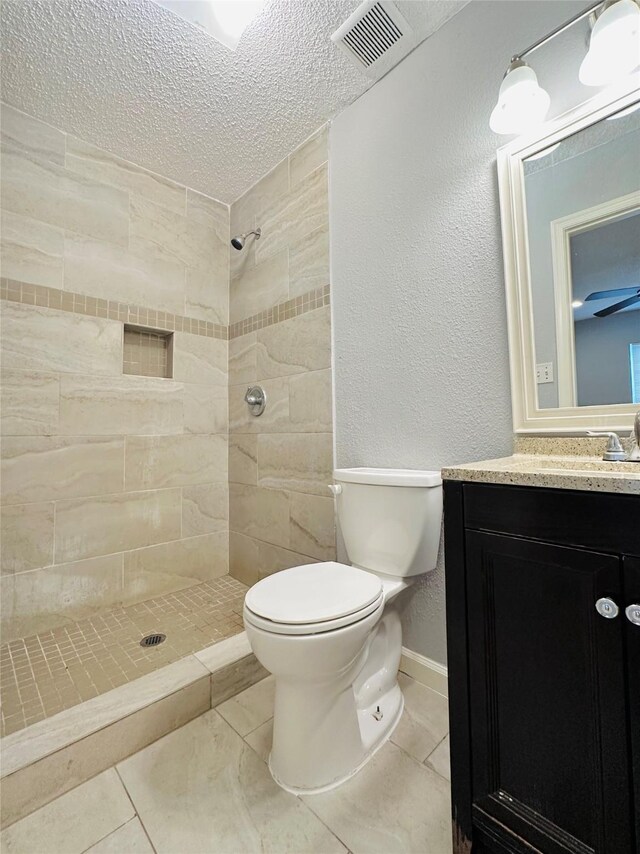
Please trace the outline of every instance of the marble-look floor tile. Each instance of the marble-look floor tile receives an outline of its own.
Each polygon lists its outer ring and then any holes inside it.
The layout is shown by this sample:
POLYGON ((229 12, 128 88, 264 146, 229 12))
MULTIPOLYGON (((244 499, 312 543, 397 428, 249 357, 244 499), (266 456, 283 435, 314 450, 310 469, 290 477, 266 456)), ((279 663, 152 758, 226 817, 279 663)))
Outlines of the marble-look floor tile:
POLYGON ((154 850, 138 818, 134 818, 107 836, 99 842, 87 849, 86 854, 154 854, 154 850))
POLYGON ((392 736, 392 741, 420 762, 424 761, 448 732, 449 725, 448 716, 448 704, 446 698, 402 673, 398 673, 398 680, 405 699, 405 709, 401 720, 392 736))
POLYGON ((451 780, 450 769, 450 759, 449 734, 443 740, 428 757, 425 762, 426 765, 434 770, 447 780, 451 780))
POLYGON ((275 689, 275 681, 273 676, 269 676, 217 707, 219 713, 240 735, 244 736, 251 732, 273 716, 275 689))
POLYGON ((134 810, 115 769, 110 769, 69 792, 6 829, 1 834, 3 854, 80 854, 134 817, 134 810))
POLYGON ((389 741, 358 774, 338 788, 326 793, 302 797, 304 801, 313 811, 344 843, 353 854, 447 854, 452 852, 449 784, 440 776, 425 766, 418 763, 389 741))
POLYGON ((245 740, 256 752, 263 761, 267 762, 272 748, 273 732, 273 720, 272 718, 245 736, 245 740))
POLYGON ((273 781, 266 766, 219 715, 212 710, 181 729, 173 732, 119 765, 118 770, 153 845, 160 854, 226 852, 289 854, 344 852, 344 847, 299 799, 281 790, 273 781))

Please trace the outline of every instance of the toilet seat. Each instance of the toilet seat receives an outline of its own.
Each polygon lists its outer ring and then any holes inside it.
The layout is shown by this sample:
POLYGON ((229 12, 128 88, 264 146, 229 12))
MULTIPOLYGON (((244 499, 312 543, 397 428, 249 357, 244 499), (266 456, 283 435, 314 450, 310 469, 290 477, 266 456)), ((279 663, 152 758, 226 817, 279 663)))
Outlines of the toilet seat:
POLYGON ((275 633, 292 635, 313 634, 334 630, 357 622, 383 606, 384 598, 382 582, 376 575, 353 567, 333 562, 299 566, 279 572, 260 581, 249 590, 245 598, 244 617, 256 627, 275 633))

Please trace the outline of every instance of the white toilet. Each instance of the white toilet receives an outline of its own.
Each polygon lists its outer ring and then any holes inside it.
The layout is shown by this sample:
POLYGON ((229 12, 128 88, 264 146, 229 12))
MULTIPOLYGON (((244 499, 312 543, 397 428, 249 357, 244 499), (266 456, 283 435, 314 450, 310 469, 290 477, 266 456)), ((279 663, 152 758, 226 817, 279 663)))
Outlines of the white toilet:
POLYGON ((245 596, 244 621, 250 644, 259 662, 276 677, 273 742, 269 765, 272 775, 282 787, 297 794, 329 790, 355 774, 390 736, 403 711, 403 699, 397 680, 402 644, 400 619, 393 600, 419 576, 436 568, 442 513, 442 482, 439 472, 387 469, 355 468, 334 471, 335 484, 330 487, 336 497, 338 518, 351 566, 334 562, 304 565, 281 571, 258 582, 245 596))

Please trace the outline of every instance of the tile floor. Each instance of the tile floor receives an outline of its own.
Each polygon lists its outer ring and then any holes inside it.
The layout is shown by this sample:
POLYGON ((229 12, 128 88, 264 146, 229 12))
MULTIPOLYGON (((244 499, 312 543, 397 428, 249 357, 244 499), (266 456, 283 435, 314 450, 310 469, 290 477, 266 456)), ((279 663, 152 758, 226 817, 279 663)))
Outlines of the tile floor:
POLYGON ((446 699, 401 673, 400 679, 406 702, 406 711, 392 738, 357 776, 333 792, 299 798, 281 790, 272 780, 265 762, 270 748, 274 680, 269 677, 6 829, 0 837, 3 854, 220 854, 331 854, 339 852, 358 854, 451 854, 451 838, 446 699))
POLYGON ((227 575, 214 580, 128 606, 110 610, 95 616, 29 637, 12 641, 0 647, 0 687, 2 694, 2 715, 0 734, 4 736, 139 677, 243 630, 242 609, 246 586, 227 575), (162 631, 168 638, 159 647, 143 648, 139 643, 143 635, 162 631))

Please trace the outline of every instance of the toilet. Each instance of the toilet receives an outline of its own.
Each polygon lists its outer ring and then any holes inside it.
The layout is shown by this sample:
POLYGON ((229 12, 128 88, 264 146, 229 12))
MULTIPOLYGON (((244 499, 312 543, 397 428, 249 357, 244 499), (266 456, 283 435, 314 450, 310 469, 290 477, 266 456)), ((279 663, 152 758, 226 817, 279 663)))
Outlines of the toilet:
POLYGON ((243 616, 247 635, 256 658, 275 678, 275 699, 272 748, 269 760, 271 775, 282 788, 297 794, 320 792, 336 787, 356 773, 389 738, 402 715, 404 701, 397 680, 402 645, 401 622, 395 605, 398 594, 436 566, 442 518, 442 484, 440 472, 392 469, 356 468, 335 470, 331 490, 336 500, 338 519, 350 565, 332 562, 302 565, 278 572, 258 582, 246 593, 243 616))

